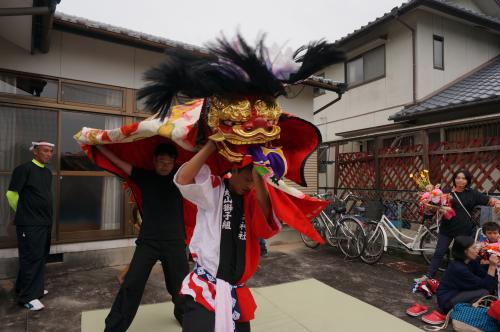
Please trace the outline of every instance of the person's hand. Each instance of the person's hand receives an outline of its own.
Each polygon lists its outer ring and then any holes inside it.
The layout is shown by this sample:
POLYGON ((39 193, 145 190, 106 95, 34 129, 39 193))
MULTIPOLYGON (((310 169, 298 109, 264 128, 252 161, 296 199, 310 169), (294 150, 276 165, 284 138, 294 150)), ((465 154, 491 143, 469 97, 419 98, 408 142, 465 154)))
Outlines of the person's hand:
POLYGON ((494 254, 491 254, 489 258, 489 261, 490 265, 498 265, 498 264, 500 260, 498 256, 494 254))
POLYGON ((494 206, 494 210, 496 214, 500 214, 500 201, 498 200, 497 200, 494 206))

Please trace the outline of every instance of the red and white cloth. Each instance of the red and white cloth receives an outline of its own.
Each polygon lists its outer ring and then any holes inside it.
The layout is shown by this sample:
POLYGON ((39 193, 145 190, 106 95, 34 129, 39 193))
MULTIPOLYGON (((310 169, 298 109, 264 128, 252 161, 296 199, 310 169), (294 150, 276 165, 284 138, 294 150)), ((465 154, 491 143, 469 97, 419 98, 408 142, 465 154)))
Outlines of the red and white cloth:
MULTIPOLYGON (((181 186, 177 181, 177 174, 173 179, 184 198, 197 206, 196 223, 189 247, 192 255, 197 264, 212 276, 217 275, 220 258, 220 250, 223 197, 225 186, 221 178, 212 174, 208 166, 204 165, 195 178, 195 183, 181 186)), ((238 320, 242 322, 253 320, 256 307, 255 302, 248 287, 244 283, 253 275, 259 264, 260 254, 259 238, 269 238, 280 231, 281 225, 273 210, 272 220, 267 220, 257 202, 254 189, 244 196, 244 210, 246 229, 245 267, 243 275, 235 289, 237 301, 239 305, 241 315, 238 320)), ((229 319, 232 319, 231 288, 235 286, 218 280, 214 282, 201 277, 194 271, 185 278, 180 293, 191 296, 208 310, 215 311, 217 332, 222 331, 233 331, 228 326, 229 319)))

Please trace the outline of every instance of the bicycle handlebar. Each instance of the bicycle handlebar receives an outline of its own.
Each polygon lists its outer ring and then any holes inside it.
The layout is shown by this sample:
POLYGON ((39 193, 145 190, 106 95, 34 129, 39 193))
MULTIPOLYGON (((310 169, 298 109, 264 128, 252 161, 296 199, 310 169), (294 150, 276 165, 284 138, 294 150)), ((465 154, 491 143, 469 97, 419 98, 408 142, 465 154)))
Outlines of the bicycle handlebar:
POLYGON ((350 200, 359 201, 361 200, 362 202, 362 198, 356 195, 351 192, 348 192, 347 196, 342 199, 343 202, 346 202, 350 200))
POLYGON ((312 196, 317 198, 324 199, 332 196, 333 195, 329 192, 325 193, 322 193, 324 194, 318 193, 314 193, 312 196))

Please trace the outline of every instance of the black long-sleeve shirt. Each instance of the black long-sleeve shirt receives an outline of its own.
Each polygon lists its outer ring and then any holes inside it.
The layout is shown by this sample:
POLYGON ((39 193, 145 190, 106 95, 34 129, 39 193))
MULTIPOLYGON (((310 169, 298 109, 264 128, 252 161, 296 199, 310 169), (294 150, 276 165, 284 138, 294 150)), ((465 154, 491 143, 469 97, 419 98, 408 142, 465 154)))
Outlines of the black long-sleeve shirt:
POLYGON ((449 220, 443 218, 440 225, 440 233, 452 238, 460 235, 471 236, 473 232, 475 225, 468 214, 472 215, 472 212, 475 207, 481 205, 487 205, 490 198, 486 195, 474 189, 468 188, 461 192, 450 193, 452 200, 452 207, 457 214, 449 220), (455 197, 455 193, 469 213, 467 213, 455 197))
POLYGON ((497 283, 497 281, 495 277, 489 275, 480 265, 478 261, 472 261, 467 264, 461 261, 455 260, 450 263, 450 264, 444 274, 437 291, 437 299, 440 308, 444 308, 448 302, 461 292, 465 291, 483 289, 490 291, 494 289, 497 283))

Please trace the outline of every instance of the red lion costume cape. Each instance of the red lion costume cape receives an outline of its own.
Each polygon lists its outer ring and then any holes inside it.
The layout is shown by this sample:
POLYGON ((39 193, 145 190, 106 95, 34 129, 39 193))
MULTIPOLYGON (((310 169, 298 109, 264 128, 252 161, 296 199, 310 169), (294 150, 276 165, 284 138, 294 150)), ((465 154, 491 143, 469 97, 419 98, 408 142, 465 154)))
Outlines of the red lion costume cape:
MULTIPOLYGON (((177 166, 190 159, 208 138, 217 143, 219 153, 210 157, 208 164, 213 174, 223 175, 234 167, 243 167, 252 162, 268 184, 271 202, 277 218, 298 231, 321 243, 322 239, 312 226, 311 220, 319 214, 328 203, 308 196, 286 185, 282 178, 286 178, 302 186, 306 185, 303 171, 306 160, 321 142, 321 135, 313 124, 282 111, 275 98, 285 94, 286 85, 298 84, 323 68, 343 59, 343 55, 331 45, 323 41, 312 43, 299 49, 285 66, 274 68, 262 40, 253 49, 239 36, 233 44, 222 38, 215 44, 209 45, 207 54, 201 55, 185 50, 168 51, 166 61, 159 66, 151 69, 145 74, 146 86, 139 91, 139 98, 145 98, 146 105, 156 116, 137 123, 110 130, 84 128, 74 136, 88 157, 102 168, 124 179, 130 187, 141 211, 142 209, 141 192, 122 170, 117 167, 92 146, 98 144, 104 144, 121 159, 139 168, 153 169, 153 151, 158 143, 173 143, 178 151, 177 166), (173 99, 179 95, 192 99, 188 103, 172 106, 173 99)), ((188 242, 192 233, 197 208, 185 200, 185 220, 188 242)))

